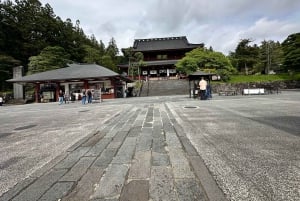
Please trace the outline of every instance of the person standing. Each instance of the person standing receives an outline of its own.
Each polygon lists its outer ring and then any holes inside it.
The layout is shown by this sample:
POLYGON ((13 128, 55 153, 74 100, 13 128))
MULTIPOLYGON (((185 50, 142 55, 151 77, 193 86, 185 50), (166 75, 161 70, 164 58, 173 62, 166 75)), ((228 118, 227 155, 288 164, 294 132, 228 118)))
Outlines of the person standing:
POLYGON ((86 103, 86 92, 87 91, 83 90, 82 95, 82 101, 81 99, 83 105, 84 104, 86 103))
POLYGON ((89 91, 88 89, 87 94, 88 103, 92 103, 92 93, 90 89, 89 91))
POLYGON ((64 94, 62 90, 60 90, 59 93, 59 98, 58 102, 59 100, 59 105, 61 105, 63 103, 64 99, 64 94))
POLYGON ((205 81, 203 77, 202 77, 199 83, 200 93, 200 98, 201 100, 205 100, 206 98, 205 99, 206 95, 207 83, 206 79, 205 81))
POLYGON ((70 99, 69 93, 67 92, 65 93, 64 94, 64 100, 65 104, 69 103, 70 99))
POLYGON ((3 99, 0 95, 0 106, 4 105, 3 104, 3 99))

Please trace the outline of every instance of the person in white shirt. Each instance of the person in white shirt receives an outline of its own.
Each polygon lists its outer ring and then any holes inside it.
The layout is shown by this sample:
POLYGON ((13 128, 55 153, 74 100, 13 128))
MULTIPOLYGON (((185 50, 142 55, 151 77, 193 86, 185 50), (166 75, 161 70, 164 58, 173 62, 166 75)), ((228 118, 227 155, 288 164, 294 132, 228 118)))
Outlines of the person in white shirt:
POLYGON ((0 95, 0 106, 4 105, 3 104, 3 99, 0 95))
POLYGON ((199 83, 200 93, 200 98, 201 100, 205 100, 206 99, 205 95, 206 97, 205 93, 206 94, 207 85, 207 81, 202 77, 199 83))

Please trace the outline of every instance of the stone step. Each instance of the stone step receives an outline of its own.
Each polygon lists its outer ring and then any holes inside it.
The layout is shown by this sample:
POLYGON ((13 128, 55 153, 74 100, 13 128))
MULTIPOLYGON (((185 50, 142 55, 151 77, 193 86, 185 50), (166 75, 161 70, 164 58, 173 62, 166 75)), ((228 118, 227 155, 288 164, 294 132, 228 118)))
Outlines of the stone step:
POLYGON ((188 94, 188 88, 189 88, 188 84, 189 84, 187 80, 150 80, 152 81, 145 82, 143 85, 141 96, 145 97, 146 96, 156 96, 175 95, 181 95, 188 94))

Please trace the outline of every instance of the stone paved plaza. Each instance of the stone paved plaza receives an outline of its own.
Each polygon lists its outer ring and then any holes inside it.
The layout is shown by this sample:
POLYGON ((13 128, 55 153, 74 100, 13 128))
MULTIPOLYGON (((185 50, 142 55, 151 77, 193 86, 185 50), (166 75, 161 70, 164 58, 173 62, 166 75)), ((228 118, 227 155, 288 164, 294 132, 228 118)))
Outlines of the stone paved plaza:
POLYGON ((8 106, 0 107, 1 126, 0 131, 0 201, 29 201, 41 200, 54 201, 144 201, 175 200, 179 201, 260 200, 300 200, 300 91, 284 91, 279 94, 270 95, 236 96, 214 96, 212 100, 202 101, 184 96, 142 97, 124 99, 106 100, 100 103, 83 105, 78 102, 61 105, 55 103, 8 106))

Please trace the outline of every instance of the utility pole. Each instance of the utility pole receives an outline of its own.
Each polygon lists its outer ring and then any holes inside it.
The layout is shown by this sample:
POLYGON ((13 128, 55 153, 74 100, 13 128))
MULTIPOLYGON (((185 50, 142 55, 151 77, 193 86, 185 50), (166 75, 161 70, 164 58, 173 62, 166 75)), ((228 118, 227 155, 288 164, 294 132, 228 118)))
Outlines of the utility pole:
POLYGON ((130 68, 131 66, 130 61, 130 57, 129 55, 129 60, 128 69, 128 73, 127 74, 129 78, 130 75, 130 68))
POLYGON ((271 60, 270 49, 270 45, 271 41, 267 41, 266 46, 267 44, 266 50, 267 48, 266 52, 267 50, 267 65, 266 72, 264 73, 269 74, 271 65, 271 60))

